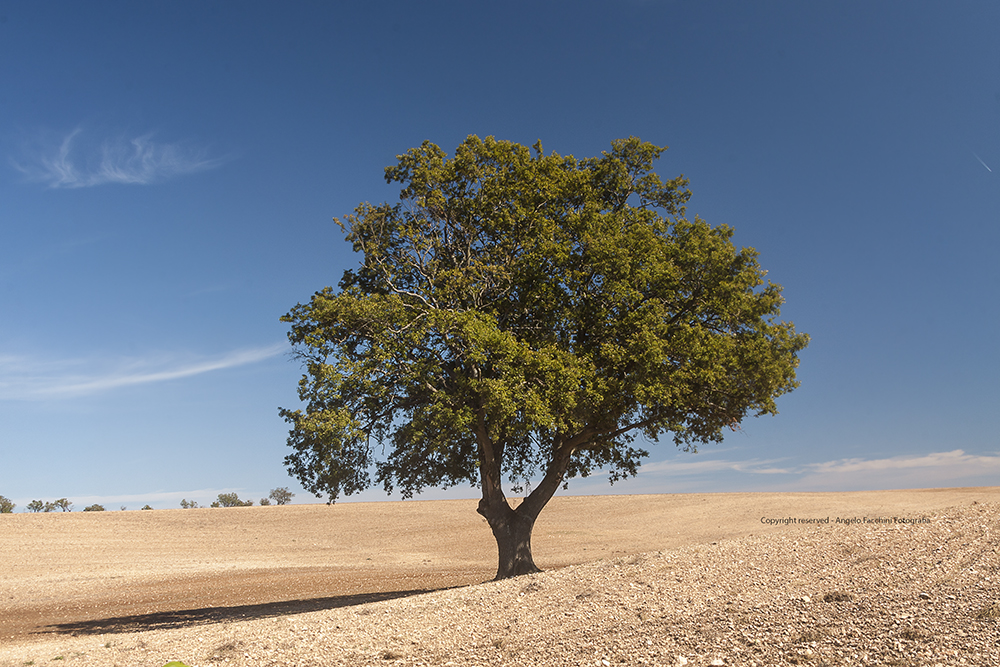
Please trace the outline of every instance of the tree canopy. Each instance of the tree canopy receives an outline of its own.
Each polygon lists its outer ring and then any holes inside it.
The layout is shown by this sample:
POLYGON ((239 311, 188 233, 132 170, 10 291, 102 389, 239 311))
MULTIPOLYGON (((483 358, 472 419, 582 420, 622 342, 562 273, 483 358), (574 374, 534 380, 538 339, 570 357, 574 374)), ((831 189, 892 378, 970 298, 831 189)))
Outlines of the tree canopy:
POLYGON ((325 287, 281 318, 292 326, 288 337, 306 370, 298 389, 305 408, 280 410, 291 426, 286 464, 307 490, 333 501, 376 484, 407 497, 427 487, 469 484, 483 489, 479 510, 490 522, 500 550, 499 578, 536 569, 530 557, 530 526, 558 487, 571 478, 606 470, 612 482, 634 474, 647 451, 635 443, 639 436, 652 443, 667 433, 684 449, 719 440, 746 417, 777 413, 775 399, 796 387, 795 370, 808 338, 780 319, 781 287, 765 280, 755 249, 734 247, 731 228, 684 217, 690 192, 683 177, 663 181, 651 168, 664 149, 634 138, 619 140, 599 157, 579 159, 513 143, 469 136, 451 157, 430 141, 407 152, 385 171, 386 182, 401 184, 398 204, 363 204, 338 223, 361 258, 361 266, 344 272, 338 291, 325 287), (523 480, 542 478, 517 508, 511 508, 502 489, 505 478, 517 492, 523 480))

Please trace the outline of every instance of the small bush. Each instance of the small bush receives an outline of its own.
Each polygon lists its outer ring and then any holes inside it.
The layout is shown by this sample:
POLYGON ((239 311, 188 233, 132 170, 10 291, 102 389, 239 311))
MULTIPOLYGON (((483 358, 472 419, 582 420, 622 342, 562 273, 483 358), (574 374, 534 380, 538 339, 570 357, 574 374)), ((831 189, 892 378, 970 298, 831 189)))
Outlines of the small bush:
POLYGON ((149 505, 147 504, 140 509, 143 510, 153 510, 153 508, 149 505))
POLYGON ((27 506, 27 510, 30 512, 41 512, 45 510, 45 503, 40 500, 32 500, 27 506))
POLYGON ((263 506, 267 506, 271 505, 270 499, 266 498, 261 498, 260 501, 260 505, 263 506))
POLYGON ((195 501, 187 501, 186 499, 182 499, 180 503, 181 507, 185 509, 194 508, 200 508, 199 504, 195 501))
POLYGON ((87 507, 85 507, 83 511, 88 512, 100 511, 101 512, 105 511, 105 507, 99 504, 94 504, 87 507))
POLYGON ((0 495, 0 513, 12 513, 14 508, 17 506, 9 499, 4 496, 0 495))

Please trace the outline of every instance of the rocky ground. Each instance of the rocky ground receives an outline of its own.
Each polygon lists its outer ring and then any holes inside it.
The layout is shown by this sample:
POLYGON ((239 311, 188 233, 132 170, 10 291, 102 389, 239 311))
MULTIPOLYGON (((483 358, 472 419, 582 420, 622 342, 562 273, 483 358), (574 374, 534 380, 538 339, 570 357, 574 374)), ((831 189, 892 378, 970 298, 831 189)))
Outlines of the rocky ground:
POLYGON ((439 588, 432 576, 409 588, 398 581, 389 590, 223 607, 176 605, 167 610, 47 624, 7 638, 0 648, 0 666, 56 664, 143 666, 161 667, 172 659, 195 665, 613 665, 1000 665, 1000 551, 997 491, 979 490, 924 502, 925 512, 898 496, 903 513, 869 512, 871 497, 854 507, 859 512, 817 512, 834 501, 798 498, 781 512, 760 515, 753 533, 680 544, 644 553, 614 555, 507 581, 481 583, 418 593, 421 588, 439 588), (760 519, 795 519, 788 523, 760 524, 760 519))

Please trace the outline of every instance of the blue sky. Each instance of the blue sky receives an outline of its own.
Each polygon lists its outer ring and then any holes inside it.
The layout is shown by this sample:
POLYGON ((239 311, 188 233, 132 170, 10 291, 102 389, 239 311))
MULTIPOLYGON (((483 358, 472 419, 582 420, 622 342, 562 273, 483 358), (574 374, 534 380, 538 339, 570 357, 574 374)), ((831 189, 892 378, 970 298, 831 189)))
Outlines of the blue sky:
MULTIPOLYGON (((450 151, 468 134, 490 135, 580 157, 596 155, 617 138, 633 135, 669 147, 656 168, 665 177, 686 174, 694 194, 687 212, 736 229, 736 243, 757 248, 770 279, 785 287, 784 317, 813 337, 798 374, 803 386, 779 401, 780 416, 747 421, 742 430, 696 454, 678 453, 665 438, 636 479, 609 488, 603 477, 571 482, 568 493, 825 490, 993 485, 1000 483, 1000 353, 1000 261, 1000 7, 995 3, 837 2, 259 3, 0 2, 0 493, 18 503, 67 497, 77 505, 177 507, 181 497, 207 503, 224 491, 257 500, 276 486, 290 486, 299 502, 317 502, 284 472, 286 426, 276 410, 295 406, 299 367, 289 356, 282 315, 358 262, 332 220, 364 201, 394 200, 398 191, 383 183, 382 169, 425 138, 450 151)), ((476 490, 457 489, 424 497, 475 497, 476 490)), ((378 489, 359 498, 385 499, 378 489)))

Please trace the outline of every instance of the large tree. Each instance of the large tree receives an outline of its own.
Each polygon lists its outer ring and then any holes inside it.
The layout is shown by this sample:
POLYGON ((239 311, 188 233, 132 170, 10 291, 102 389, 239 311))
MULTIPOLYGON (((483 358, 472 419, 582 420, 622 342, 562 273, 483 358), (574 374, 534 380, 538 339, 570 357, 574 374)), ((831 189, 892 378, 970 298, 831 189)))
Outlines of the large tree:
POLYGON ((731 229, 684 218, 689 193, 684 177, 663 181, 651 168, 663 149, 635 138, 616 141, 598 158, 578 159, 512 143, 469 136, 451 157, 429 141, 407 152, 385 171, 386 182, 402 184, 399 204, 363 204, 339 223, 361 258, 360 267, 345 272, 338 292, 327 286, 281 319, 291 324, 289 338, 306 371, 298 386, 304 409, 280 411, 291 426, 286 466, 306 489, 331 501, 377 484, 408 497, 427 487, 470 483, 483 491, 477 511, 487 519, 499 547, 497 579, 536 571, 529 540, 538 513, 567 479, 607 470, 612 482, 634 474, 647 452, 634 444, 636 436, 653 443, 666 433, 687 450, 717 440, 749 415, 776 414, 775 397, 796 388, 795 369, 808 337, 778 319, 782 288, 765 280, 754 249, 733 247, 731 229), (518 493, 523 479, 541 479, 519 505, 512 507, 502 489, 505 478, 518 493))

